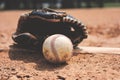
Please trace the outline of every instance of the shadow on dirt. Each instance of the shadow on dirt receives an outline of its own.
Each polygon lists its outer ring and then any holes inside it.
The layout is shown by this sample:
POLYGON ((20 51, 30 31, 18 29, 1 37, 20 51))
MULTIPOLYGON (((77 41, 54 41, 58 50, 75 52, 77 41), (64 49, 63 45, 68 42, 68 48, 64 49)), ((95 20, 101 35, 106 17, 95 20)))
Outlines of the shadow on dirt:
POLYGON ((33 48, 29 47, 29 48, 25 46, 23 47, 22 45, 22 47, 18 45, 14 44, 16 45, 11 45, 10 48, 9 52, 9 56, 11 60, 24 61, 26 63, 32 63, 30 62, 36 63, 35 69, 38 70, 42 70, 40 71, 44 70, 53 71, 55 69, 60 69, 67 65, 67 63, 61 64, 54 64, 47 62, 42 54, 42 52, 38 49, 36 49, 32 47, 33 48))

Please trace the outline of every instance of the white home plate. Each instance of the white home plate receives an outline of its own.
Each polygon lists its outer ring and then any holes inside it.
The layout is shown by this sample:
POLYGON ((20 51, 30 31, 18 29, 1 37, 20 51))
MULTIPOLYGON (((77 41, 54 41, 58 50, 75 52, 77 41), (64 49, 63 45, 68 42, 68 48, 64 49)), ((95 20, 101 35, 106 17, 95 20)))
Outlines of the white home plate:
POLYGON ((120 54, 120 48, 116 48, 104 47, 87 47, 79 46, 78 45, 79 49, 75 49, 74 52, 77 53, 95 53, 95 54, 99 53, 104 54, 102 53, 109 54, 120 54))

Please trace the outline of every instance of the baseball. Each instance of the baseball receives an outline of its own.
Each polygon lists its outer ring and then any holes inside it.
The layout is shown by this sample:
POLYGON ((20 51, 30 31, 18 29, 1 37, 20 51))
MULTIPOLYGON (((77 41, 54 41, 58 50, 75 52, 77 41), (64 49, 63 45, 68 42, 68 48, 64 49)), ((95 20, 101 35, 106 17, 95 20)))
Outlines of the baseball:
POLYGON ((50 61, 48 62, 57 63, 63 63, 69 60, 72 56, 73 46, 71 40, 67 37, 61 34, 55 34, 50 36, 44 41, 43 46, 43 54, 46 60, 50 61))

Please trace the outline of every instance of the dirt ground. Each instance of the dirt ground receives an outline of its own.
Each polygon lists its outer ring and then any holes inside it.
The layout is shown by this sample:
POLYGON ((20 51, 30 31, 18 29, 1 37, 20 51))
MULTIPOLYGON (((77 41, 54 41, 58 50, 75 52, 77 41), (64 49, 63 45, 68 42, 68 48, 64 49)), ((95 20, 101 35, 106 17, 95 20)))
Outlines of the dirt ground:
MULTIPOLYGON (((108 54, 80 54, 74 55, 66 64, 58 65, 54 65, 49 63, 41 56, 39 52, 35 51, 29 51, 18 49, 20 48, 14 49, 13 47, 17 48, 14 46, 12 46, 13 42, 11 38, 12 33, 16 31, 17 26, 17 22, 21 14, 27 12, 27 10, 23 11, 0 11, 0 80, 119 80, 120 78, 120 55, 108 54), (10 48, 9 50, 7 49, 10 48), (2 50, 5 49, 7 50, 2 50)), ((65 11, 80 20, 86 25, 87 25, 89 35, 87 39, 80 43, 79 46, 88 46, 109 47, 116 47, 120 48, 120 8, 105 8, 99 9, 101 8, 96 8, 94 9, 71 9, 67 10, 65 9, 59 11, 65 11)))

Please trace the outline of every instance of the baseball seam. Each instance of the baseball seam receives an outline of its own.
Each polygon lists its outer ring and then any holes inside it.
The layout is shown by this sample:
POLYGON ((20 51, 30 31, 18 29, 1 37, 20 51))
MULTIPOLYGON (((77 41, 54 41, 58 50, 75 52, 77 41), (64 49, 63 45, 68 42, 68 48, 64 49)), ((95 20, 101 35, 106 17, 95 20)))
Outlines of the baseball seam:
POLYGON ((60 35, 54 37, 53 38, 50 45, 51 47, 51 49, 55 57, 57 62, 61 60, 60 59, 59 56, 55 47, 55 42, 58 37, 60 37, 60 35))

